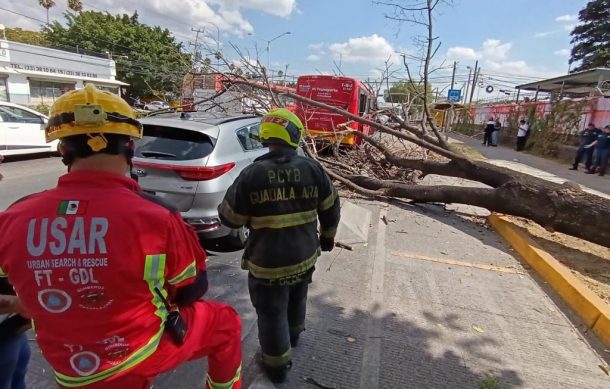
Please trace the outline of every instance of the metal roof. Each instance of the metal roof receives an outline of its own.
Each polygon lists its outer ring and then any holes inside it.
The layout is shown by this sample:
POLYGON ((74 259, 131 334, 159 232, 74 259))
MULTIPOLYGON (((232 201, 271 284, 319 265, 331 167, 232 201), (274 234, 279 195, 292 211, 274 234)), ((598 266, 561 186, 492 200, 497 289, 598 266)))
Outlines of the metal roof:
POLYGON ((595 68, 558 77, 533 82, 516 86, 516 89, 545 92, 563 91, 563 93, 582 94, 589 94, 605 82, 610 81, 610 68, 595 68))

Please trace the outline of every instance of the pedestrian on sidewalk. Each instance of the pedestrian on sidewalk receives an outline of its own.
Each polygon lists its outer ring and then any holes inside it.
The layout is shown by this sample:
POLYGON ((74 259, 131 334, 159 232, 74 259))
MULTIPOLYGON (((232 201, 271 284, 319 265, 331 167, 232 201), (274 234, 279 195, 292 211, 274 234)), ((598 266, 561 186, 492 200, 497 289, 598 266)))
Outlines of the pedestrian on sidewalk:
POLYGON ((331 251, 334 247, 334 240, 340 217, 340 204, 338 195, 331 180, 317 161, 297 154, 304 126, 295 114, 283 108, 270 111, 261 119, 259 140, 270 149, 268 153, 256 159, 253 164, 245 168, 228 190, 218 212, 223 223, 232 228, 247 226, 250 230, 242 260, 242 268, 249 271, 248 282, 251 301, 257 313, 259 341, 262 351, 262 367, 270 380, 277 383, 284 381, 292 364, 291 349, 297 346, 300 334, 305 328, 305 320, 308 285, 311 281, 316 261, 321 251, 331 251), (318 236, 318 220, 320 225, 320 232, 318 236))
POLYGON ((589 146, 596 140, 598 136, 602 131, 596 127, 594 123, 589 123, 587 127, 580 133, 581 137, 580 144, 577 151, 574 162, 570 170, 577 170, 580 162, 581 162, 584 156, 585 159, 585 169, 588 170, 590 169, 593 161, 593 157, 594 147, 589 146))
POLYGON ((32 317, 36 325, 36 338, 44 356, 55 371, 55 378, 61 388, 148 388, 152 379, 161 373, 175 368, 187 361, 208 356, 207 389, 241 389, 241 324, 237 312, 228 305, 200 300, 208 288, 205 255, 194 230, 184 222, 177 209, 163 200, 143 192, 137 183, 126 175, 130 168, 134 151, 134 138, 141 138, 144 130, 126 101, 114 94, 99 90, 89 82, 85 88, 69 92, 59 97, 50 109, 50 116, 45 132, 47 143, 60 138, 60 152, 69 172, 59 178, 58 187, 20 199, 0 215, 0 273, 8 276, 24 308, 32 317))
POLYGON ((494 118, 490 117, 484 129, 484 136, 483 143, 481 143, 485 146, 491 146, 492 144, 492 134, 495 128, 495 123, 494 118))
POLYGON ((494 123, 494 127, 492 132, 491 135, 491 146, 496 147, 497 147, 499 137, 499 133, 501 129, 501 122, 497 118, 494 123))
POLYGON ((604 127, 603 131, 598 134, 597 138, 594 142, 587 146, 589 148, 595 148, 595 154, 594 163, 590 168, 585 171, 586 174, 590 174, 599 173, 600 176, 604 176, 607 170, 608 165, 610 156, 610 123, 604 127))
POLYGON ((521 151, 524 149, 527 138, 529 127, 527 123, 523 118, 519 123, 519 126, 517 134, 517 140, 516 149, 517 151, 521 151))
MULTIPOLYGON (((19 299, 15 294, 13 287, 9 284, 8 279, 0 274, 0 388, 5 389, 26 389, 25 378, 30 357, 30 350, 27 337, 25 331, 30 328, 30 322, 27 315, 21 306, 19 299)), ((0 164, 5 158, 0 154, 0 164)), ((3 177, 0 173, 0 181, 3 177)))

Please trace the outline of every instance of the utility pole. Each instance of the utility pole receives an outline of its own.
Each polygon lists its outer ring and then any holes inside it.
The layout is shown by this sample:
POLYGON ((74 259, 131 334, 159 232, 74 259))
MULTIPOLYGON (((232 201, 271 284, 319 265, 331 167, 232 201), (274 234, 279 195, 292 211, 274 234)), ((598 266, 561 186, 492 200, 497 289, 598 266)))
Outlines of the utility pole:
POLYGON ((473 78, 472 88, 470 92, 469 106, 472 102, 472 101, 474 94, 475 87, 478 80, 478 78, 480 71, 478 67, 478 59, 475 63, 474 73, 473 78))
POLYGON ((198 42, 199 34, 204 32, 206 30, 198 28, 197 29, 191 28, 192 31, 196 33, 196 37, 195 42, 194 44, 190 42, 188 43, 193 46, 194 46, 193 58, 192 63, 193 61, 193 68, 194 68, 196 62, 200 56, 196 55, 199 53, 199 44, 198 42))
POLYGON ((463 101, 465 105, 468 99, 468 95, 470 84, 472 72, 472 68, 468 67, 469 69, 468 81, 467 82, 465 86, 465 92, 463 96, 463 101))
POLYGON ((456 67, 457 63, 458 62, 454 61, 453 68, 453 72, 452 76, 451 87, 450 89, 454 89, 455 77, 456 71, 456 67))

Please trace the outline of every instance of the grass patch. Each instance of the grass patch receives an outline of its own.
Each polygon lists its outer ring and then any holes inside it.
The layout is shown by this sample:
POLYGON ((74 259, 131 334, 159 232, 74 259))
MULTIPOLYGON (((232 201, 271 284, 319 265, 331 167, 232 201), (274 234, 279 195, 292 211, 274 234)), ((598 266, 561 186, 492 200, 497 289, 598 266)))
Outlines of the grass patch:
POLYGON ((491 375, 487 375, 486 377, 479 382, 479 384, 478 388, 481 389, 501 389, 500 383, 497 377, 491 375))

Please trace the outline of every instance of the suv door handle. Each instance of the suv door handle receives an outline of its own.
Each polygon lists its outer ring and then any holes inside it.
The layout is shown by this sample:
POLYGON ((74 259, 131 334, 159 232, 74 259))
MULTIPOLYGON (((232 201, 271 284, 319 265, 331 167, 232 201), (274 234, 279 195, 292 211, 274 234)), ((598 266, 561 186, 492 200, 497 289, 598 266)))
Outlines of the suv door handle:
POLYGON ((18 129, 21 127, 17 126, 8 126, 9 129, 18 129))

